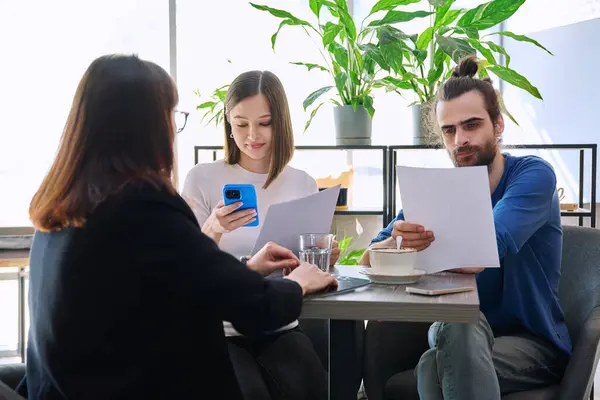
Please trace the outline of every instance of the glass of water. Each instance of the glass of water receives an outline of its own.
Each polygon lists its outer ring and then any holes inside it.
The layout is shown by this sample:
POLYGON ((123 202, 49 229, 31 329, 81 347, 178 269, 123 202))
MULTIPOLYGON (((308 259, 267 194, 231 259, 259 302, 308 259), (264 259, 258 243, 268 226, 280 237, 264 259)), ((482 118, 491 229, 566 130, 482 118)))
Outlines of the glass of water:
POLYGON ((306 262, 317 265, 320 270, 327 271, 329 267, 331 250, 334 234, 302 234, 300 237, 300 243, 299 258, 300 262, 306 262))

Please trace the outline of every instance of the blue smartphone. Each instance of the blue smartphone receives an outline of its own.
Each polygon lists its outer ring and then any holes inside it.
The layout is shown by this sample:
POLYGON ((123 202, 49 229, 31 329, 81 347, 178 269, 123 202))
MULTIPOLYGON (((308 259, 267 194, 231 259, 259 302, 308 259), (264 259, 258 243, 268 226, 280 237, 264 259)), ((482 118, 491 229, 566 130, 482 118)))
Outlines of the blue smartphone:
POLYGON ((226 184, 223 188, 223 201, 226 206, 241 201, 243 204, 237 211, 249 209, 256 209, 256 218, 254 221, 244 225, 249 227, 258 226, 259 222, 258 213, 258 206, 255 186, 251 184, 226 184))

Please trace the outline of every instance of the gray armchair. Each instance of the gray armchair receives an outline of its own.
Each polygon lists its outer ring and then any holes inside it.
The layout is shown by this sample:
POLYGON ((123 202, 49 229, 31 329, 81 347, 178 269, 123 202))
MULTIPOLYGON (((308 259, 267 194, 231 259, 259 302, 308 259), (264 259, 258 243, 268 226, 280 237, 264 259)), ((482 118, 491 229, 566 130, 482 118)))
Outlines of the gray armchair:
MULTIPOLYGON (((586 400, 593 397, 593 381, 599 357, 600 333, 600 230, 580 227, 564 226, 562 271, 559 292, 559 296, 573 343, 573 353, 562 381, 560 385, 503 396, 503 400, 586 400)), ((418 323, 403 323, 370 321, 366 329, 364 359, 364 383, 369 400, 397 399, 408 400, 419 400, 414 369, 421 355, 427 348, 427 331, 430 324, 418 323)))
POLYGON ((25 375, 25 364, 2 364, 0 367, 0 400, 24 400, 15 390, 25 375))

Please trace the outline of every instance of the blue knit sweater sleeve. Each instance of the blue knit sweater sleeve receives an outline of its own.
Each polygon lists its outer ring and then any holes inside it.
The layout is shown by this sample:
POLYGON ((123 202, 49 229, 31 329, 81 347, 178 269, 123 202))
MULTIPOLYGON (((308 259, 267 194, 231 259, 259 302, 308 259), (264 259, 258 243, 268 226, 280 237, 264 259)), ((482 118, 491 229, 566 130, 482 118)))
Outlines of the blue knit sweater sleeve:
POLYGON ((551 166, 544 161, 538 158, 531 157, 519 165, 513 172, 514 176, 510 181, 503 196, 495 205, 493 210, 498 250, 501 259, 508 253, 517 253, 525 243, 548 219, 556 189, 556 176, 551 166))
POLYGON ((404 219, 403 211, 401 209, 396 218, 391 221, 388 225, 388 226, 381 230, 378 234, 373 240, 372 238, 371 244, 382 241, 390 237, 393 229, 393 224, 398 220, 404 220, 404 219))

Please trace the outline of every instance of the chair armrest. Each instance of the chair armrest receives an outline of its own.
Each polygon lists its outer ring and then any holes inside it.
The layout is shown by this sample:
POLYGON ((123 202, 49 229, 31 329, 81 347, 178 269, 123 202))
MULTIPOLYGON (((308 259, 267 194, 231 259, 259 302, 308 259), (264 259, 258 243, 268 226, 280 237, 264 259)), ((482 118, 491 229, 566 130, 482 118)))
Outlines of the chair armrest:
POLYGON ((5 400, 26 400, 22 397, 16 392, 10 388, 5 384, 2 382, 0 382, 0 399, 5 400))
POLYGON ((577 338, 575 338, 573 352, 564 375, 561 386, 559 399, 578 399, 585 400, 589 399, 594 381, 595 370, 600 356, 600 307, 595 307, 586 320, 577 338))
POLYGON ((0 364, 0 381, 10 388, 15 389, 19 383, 23 378, 25 376, 26 370, 25 364, 19 363, 15 363, 13 364, 0 364))
POLYGON ((427 333, 431 323, 393 322, 385 322, 369 321, 366 330, 365 336, 364 363, 363 374, 364 384, 369 400, 382 400, 384 387, 388 380, 395 374, 412 369, 416 366, 421 356, 428 348, 427 333))

